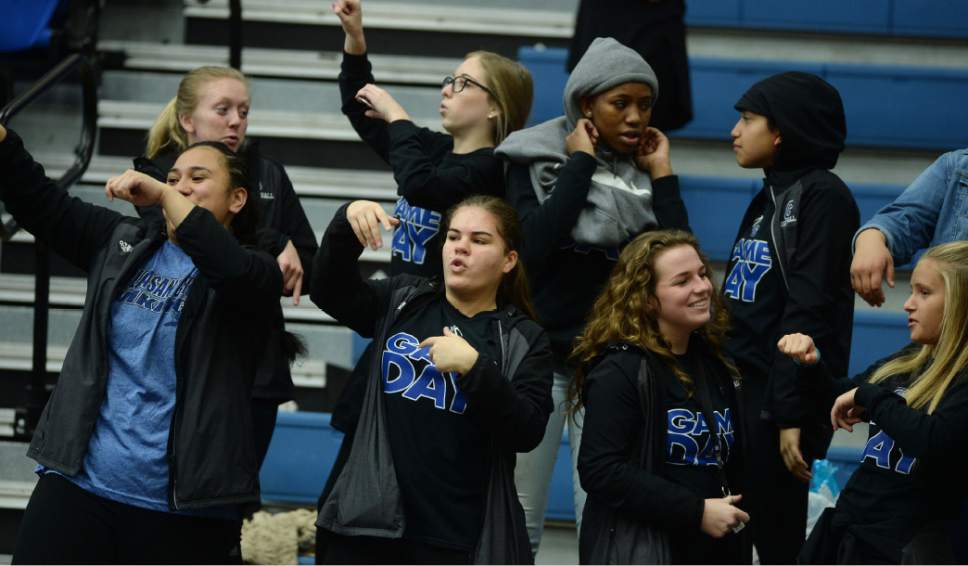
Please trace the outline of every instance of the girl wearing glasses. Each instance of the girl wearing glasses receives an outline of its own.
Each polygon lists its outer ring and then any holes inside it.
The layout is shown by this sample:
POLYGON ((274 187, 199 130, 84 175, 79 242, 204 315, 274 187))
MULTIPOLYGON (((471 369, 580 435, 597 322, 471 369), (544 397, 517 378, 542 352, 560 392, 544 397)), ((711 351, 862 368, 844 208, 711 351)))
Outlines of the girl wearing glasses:
MULTIPOLYGON (((607 37, 594 41, 573 71, 564 90, 564 115, 507 137, 495 154, 509 161, 507 199, 520 214, 525 234, 522 253, 528 262, 538 316, 549 333, 555 355, 556 382, 554 392, 556 407, 542 446, 518 460, 517 485, 528 519, 533 548, 537 549, 541 537, 548 487, 564 419, 561 409, 573 371, 566 364, 574 339, 580 334, 595 297, 600 293, 624 245, 642 232, 659 228, 688 228, 687 216, 670 163, 668 139, 658 130, 649 126, 653 105, 659 93, 658 82, 650 66, 636 52, 607 37)), ((581 416, 579 412, 569 429, 573 461, 577 456, 581 416)), ((575 506, 579 527, 584 495, 575 476, 575 506)))
POLYGON ((499 55, 483 51, 472 52, 442 84, 439 111, 446 134, 419 127, 412 122, 406 110, 384 89, 375 85, 363 30, 360 0, 338 0, 332 4, 345 32, 344 54, 339 82, 344 112, 359 135, 393 169, 399 197, 392 219, 375 201, 354 201, 347 211, 347 217, 361 243, 374 249, 382 247, 381 228, 393 229, 391 274, 408 273, 430 277, 439 275, 442 269, 439 255, 433 251, 440 241, 442 213, 469 195, 484 194, 504 197, 503 167, 493 154, 493 148, 512 132, 524 126, 532 102, 532 82, 529 73, 519 64, 499 55))

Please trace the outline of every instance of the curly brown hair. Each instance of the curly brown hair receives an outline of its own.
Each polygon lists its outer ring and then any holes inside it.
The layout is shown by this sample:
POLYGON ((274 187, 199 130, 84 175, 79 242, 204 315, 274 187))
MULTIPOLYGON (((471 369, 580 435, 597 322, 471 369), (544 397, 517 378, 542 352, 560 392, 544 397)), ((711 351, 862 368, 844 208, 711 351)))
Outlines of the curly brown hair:
MULTIPOLYGON (((695 237, 689 233, 677 230, 649 231, 637 237, 624 248, 603 291, 596 300, 583 333, 577 339, 570 359, 579 366, 569 388, 569 396, 572 413, 582 406, 581 394, 590 364, 602 354, 609 344, 619 342, 637 345, 655 353, 666 362, 691 395, 693 391, 693 380, 679 365, 668 343, 659 331, 656 292, 657 275, 655 267, 656 259, 661 253, 679 246, 690 246, 695 249, 708 273, 712 273, 708 258, 703 254, 695 237)), ((711 320, 695 332, 704 338, 710 349, 737 380, 739 373, 732 361, 723 353, 722 346, 729 328, 729 318, 721 297, 716 291, 711 296, 711 320)))

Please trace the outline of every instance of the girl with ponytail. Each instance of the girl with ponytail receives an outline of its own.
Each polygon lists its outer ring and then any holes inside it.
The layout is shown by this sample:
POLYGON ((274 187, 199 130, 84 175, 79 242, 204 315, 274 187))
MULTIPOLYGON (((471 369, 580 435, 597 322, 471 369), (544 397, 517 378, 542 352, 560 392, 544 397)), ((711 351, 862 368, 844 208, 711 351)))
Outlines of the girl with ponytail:
MULTIPOLYGON (((318 307, 374 342, 361 412, 352 446, 344 443, 345 463, 334 467, 330 483, 322 498, 317 531, 317 560, 322 563, 467 563, 480 559, 481 540, 494 538, 485 526, 485 507, 490 508, 492 465, 505 458, 512 462, 504 479, 512 487, 514 453, 532 450, 542 438, 551 408, 551 352, 546 334, 531 320, 526 275, 519 254, 521 232, 515 211, 500 198, 476 195, 460 203, 447 214, 442 226, 446 235, 441 253, 443 280, 400 274, 381 280, 361 280, 357 263, 366 243, 355 234, 344 205, 329 224, 314 265, 311 298, 318 307), (373 422, 384 423, 390 461, 374 461, 372 438, 362 432, 372 430, 373 422), (351 480, 379 470, 390 470, 386 480, 400 485, 351 490, 351 480), (352 521, 347 506, 369 509, 399 509, 402 501, 403 517, 382 521, 374 512, 352 521)), ((510 486, 505 501, 512 501, 500 528, 513 524, 520 551, 515 560, 532 560, 521 508, 510 486)), ((488 555, 483 560, 500 562, 510 558, 488 555)), ((385 227, 390 229, 401 221, 391 217, 385 227)))
MULTIPOLYGON (((294 305, 298 305, 304 284, 309 278, 308 270, 317 247, 315 235, 285 170, 281 164, 261 154, 256 143, 246 138, 251 101, 247 78, 235 68, 205 66, 194 69, 182 78, 176 95, 165 107, 149 131, 145 156, 135 159, 135 169, 163 181, 176 155, 189 145, 203 141, 222 142, 245 162, 255 190, 259 190, 262 198, 257 229, 259 247, 274 256, 285 281, 280 294, 291 298, 294 305)), ((252 414, 255 425, 255 443, 260 465, 265 457, 275 424, 278 405, 291 399, 295 393, 289 366, 296 356, 305 353, 305 346, 297 335, 285 331, 281 305, 271 327, 267 329, 267 352, 260 365, 253 391, 252 414)), ((138 209, 141 215, 154 214, 150 209, 138 209)))

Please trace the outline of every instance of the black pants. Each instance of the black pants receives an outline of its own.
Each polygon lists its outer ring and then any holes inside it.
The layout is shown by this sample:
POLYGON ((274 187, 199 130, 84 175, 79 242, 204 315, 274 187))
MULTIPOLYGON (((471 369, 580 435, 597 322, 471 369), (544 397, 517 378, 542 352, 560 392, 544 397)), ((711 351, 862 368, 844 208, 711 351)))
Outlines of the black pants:
POLYGON ((470 564, 472 560, 471 552, 434 546, 422 542, 403 539, 387 539, 371 537, 352 537, 339 535, 318 528, 317 539, 324 539, 325 556, 319 556, 320 547, 317 546, 317 564, 470 564))
POLYGON ((241 564, 239 521, 202 518, 148 510, 109 500, 87 492, 59 475, 46 473, 40 479, 30 498, 21 523, 13 558, 13 564, 167 563, 172 564, 241 564))
MULTIPOLYGON (((787 469, 779 452, 779 431, 775 423, 748 416, 746 423, 748 437, 747 448, 749 476, 743 502, 749 505, 750 523, 753 539, 761 564, 794 564, 805 539, 806 519, 808 499, 808 484, 800 482, 787 469)), ((807 460, 808 467, 813 462, 807 460)))

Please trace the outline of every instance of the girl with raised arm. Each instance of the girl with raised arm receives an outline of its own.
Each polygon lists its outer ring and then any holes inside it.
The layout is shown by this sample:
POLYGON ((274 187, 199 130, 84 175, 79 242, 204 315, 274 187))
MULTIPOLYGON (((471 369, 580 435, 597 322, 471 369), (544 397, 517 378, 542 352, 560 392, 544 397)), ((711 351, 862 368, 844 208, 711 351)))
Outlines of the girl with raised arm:
POLYGON ((282 277, 273 257, 255 249, 259 195, 250 190, 243 163, 223 143, 205 142, 188 147, 175 161, 164 184, 132 169, 106 182, 106 194, 142 206, 160 205, 163 214, 137 220, 71 196, 43 174, 16 134, 0 128, 0 198, 20 225, 89 275, 84 310, 55 387, 34 435, 27 455, 38 462, 39 479, 24 514, 13 559, 15 563, 146 563, 239 563, 240 504, 259 502, 257 457, 253 448, 249 402, 257 364, 264 348, 263 333, 278 305, 282 277))

